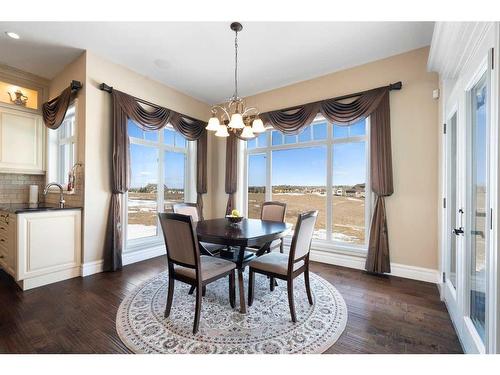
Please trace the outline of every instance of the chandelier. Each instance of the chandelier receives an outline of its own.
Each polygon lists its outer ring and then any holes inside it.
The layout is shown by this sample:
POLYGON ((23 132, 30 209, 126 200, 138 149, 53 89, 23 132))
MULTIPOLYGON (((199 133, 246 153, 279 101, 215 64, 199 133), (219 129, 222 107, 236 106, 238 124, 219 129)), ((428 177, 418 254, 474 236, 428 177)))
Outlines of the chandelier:
POLYGON ((238 97, 238 34, 244 27, 238 22, 233 22, 230 26, 231 30, 235 32, 235 67, 234 76, 235 88, 233 96, 229 99, 225 105, 215 105, 211 108, 212 116, 209 120, 206 129, 211 131, 215 131, 215 136, 220 137, 228 137, 230 132, 238 134, 240 138, 248 139, 253 138, 258 134, 266 131, 263 122, 259 117, 259 111, 254 107, 246 107, 243 98, 238 97))

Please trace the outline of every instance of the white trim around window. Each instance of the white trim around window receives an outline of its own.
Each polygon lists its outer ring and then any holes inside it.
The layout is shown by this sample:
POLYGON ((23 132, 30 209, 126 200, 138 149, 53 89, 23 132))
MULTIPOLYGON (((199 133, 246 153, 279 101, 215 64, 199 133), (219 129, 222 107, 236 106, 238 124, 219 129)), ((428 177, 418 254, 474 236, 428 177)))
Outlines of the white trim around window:
MULTIPOLYGON (((163 156, 166 151, 181 153, 185 154, 184 192, 184 198, 185 202, 196 202, 196 141, 186 141, 186 147, 178 147, 170 145, 164 143, 164 127, 158 131, 158 136, 157 140, 150 140, 132 137, 129 137, 131 146, 134 144, 153 148, 157 151, 158 159, 158 170, 157 207, 159 212, 163 212, 164 202, 164 184, 160 182, 165 180, 164 171, 164 166, 165 160, 163 156)), ((160 225, 157 222, 157 228, 155 236, 146 237, 128 240, 128 193, 123 194, 122 209, 122 213, 124 229, 123 231, 124 253, 129 253, 160 245, 163 245, 163 237, 160 225)), ((167 125, 167 128, 173 129, 171 125, 167 125)))
MULTIPOLYGON (((327 139, 321 140, 315 140, 305 141, 288 144, 272 145, 272 131, 266 132, 266 146, 260 148, 258 144, 255 148, 248 149, 247 142, 242 142, 244 148, 240 153, 242 161, 243 178, 239 180, 242 182, 239 200, 241 204, 243 214, 248 217, 248 159, 250 155, 256 155, 260 154, 266 156, 266 172, 265 201, 272 200, 272 152, 276 150, 284 150, 306 148, 322 146, 326 148, 326 206, 326 225, 327 229, 326 234, 326 239, 313 239, 312 245, 312 249, 327 251, 334 251, 340 253, 366 255, 370 228, 373 203, 373 195, 370 188, 370 118, 365 119, 365 134, 361 136, 353 136, 341 138, 334 138, 333 133, 332 124, 328 123, 322 116, 318 116, 310 126, 315 124, 327 122, 327 139), (357 142, 365 142, 366 167, 365 188, 365 244, 361 245, 352 244, 332 240, 333 216, 333 148, 334 144, 349 143, 354 143, 357 142)), ((291 235, 285 238, 285 245, 289 245, 291 241, 291 235)))

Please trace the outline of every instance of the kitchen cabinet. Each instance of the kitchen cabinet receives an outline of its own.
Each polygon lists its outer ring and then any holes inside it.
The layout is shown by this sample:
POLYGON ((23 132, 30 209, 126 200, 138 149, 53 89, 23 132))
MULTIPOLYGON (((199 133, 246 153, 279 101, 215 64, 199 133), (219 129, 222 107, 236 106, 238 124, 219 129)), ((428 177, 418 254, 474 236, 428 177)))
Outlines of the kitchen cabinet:
POLYGON ((45 130, 43 124, 42 116, 36 113, 15 109, 0 107, 0 173, 16 173, 43 174, 45 170, 44 156, 45 152, 45 130))
POLYGON ((64 208, 64 209, 13 211, 0 211, 0 266, 15 279, 21 288, 25 290, 67 279, 80 276, 81 272, 81 209, 64 208))

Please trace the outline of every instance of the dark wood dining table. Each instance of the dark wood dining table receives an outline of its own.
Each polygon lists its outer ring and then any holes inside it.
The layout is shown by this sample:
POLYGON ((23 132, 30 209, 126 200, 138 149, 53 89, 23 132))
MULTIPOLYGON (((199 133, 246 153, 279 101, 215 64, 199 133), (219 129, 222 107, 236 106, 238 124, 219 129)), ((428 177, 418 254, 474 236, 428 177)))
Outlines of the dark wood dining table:
POLYGON ((232 224, 226 218, 205 220, 196 223, 196 231, 199 241, 216 244, 225 245, 228 250, 223 250, 216 254, 209 254, 211 255, 235 262, 238 275, 240 307, 240 313, 246 313, 246 305, 243 278, 243 272, 246 266, 249 262, 257 257, 266 253, 272 241, 282 238, 287 234, 292 225, 281 222, 267 221, 255 219, 243 219, 239 224, 232 224), (259 250, 253 251, 247 250, 248 246, 259 250))

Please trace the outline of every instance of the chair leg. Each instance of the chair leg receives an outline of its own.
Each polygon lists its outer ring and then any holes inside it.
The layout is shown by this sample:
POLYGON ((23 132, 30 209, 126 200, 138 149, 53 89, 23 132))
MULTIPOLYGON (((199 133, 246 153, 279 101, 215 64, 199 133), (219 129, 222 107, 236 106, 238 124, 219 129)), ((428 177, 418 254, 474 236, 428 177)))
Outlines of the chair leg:
POLYGON ((192 285, 188 293, 190 295, 192 295, 194 291, 196 288, 194 285, 192 285))
POLYGON ((230 304, 232 308, 235 308, 235 296, 236 292, 235 287, 235 270, 233 270, 229 275, 229 296, 230 304))
POLYGON ((205 297, 206 293, 206 286, 203 286, 202 289, 202 296, 205 297))
POLYGON ((292 322, 296 323, 296 317, 294 304, 293 289, 293 279, 291 278, 289 278, 287 282, 288 299, 292 322))
POLYGON ((170 313, 173 300, 174 289, 174 285, 175 281, 174 278, 169 276, 169 281, 168 290, 166 307, 164 316, 167 318, 168 317, 170 313))
POLYGON ((308 267, 306 266, 304 273, 305 286, 308 299, 310 305, 313 305, 313 300, 310 288, 309 271, 308 267))
POLYGON ((275 278, 273 277, 271 277, 269 278, 270 282, 270 290, 271 292, 274 291, 275 285, 275 278))
POLYGON ((280 248, 280 253, 284 253, 284 243, 283 239, 281 239, 280 248))
POLYGON ((252 306, 254 299, 254 288, 255 280, 254 273, 250 267, 249 272, 249 281, 248 300, 248 306, 252 306))
POLYGON ((196 289, 196 300, 195 313, 193 329, 193 334, 197 333, 199 329, 199 324, 201 312, 202 296, 202 288, 200 284, 196 289))

